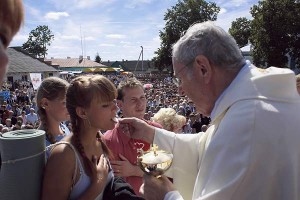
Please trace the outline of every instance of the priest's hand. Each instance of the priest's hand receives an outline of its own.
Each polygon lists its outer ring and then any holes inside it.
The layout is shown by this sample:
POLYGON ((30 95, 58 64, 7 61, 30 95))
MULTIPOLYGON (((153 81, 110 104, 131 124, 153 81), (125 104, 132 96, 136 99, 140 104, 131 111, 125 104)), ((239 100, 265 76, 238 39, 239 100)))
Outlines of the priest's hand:
POLYGON ((154 176, 144 174, 144 183, 140 190, 140 191, 143 195, 144 198, 148 200, 163 200, 165 196, 168 192, 176 190, 174 186, 170 180, 165 176, 163 175, 159 178, 154 177, 154 176))

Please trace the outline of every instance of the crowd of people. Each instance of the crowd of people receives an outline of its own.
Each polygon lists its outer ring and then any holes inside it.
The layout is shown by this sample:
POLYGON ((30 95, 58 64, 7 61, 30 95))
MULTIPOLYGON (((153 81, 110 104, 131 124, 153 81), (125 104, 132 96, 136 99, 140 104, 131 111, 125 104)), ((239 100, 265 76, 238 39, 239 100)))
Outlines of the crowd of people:
MULTIPOLYGON (((12 89, 8 98, 1 103, 1 118, 2 128, 8 131, 25 128, 36 128, 46 131, 47 161, 43 175, 41 199, 104 199, 168 200, 197 199, 201 200, 224 199, 266 199, 279 200, 283 199, 298 200, 300 196, 300 148, 298 142, 300 138, 299 130, 300 96, 297 90, 300 81, 290 69, 272 67, 261 70, 244 59, 234 39, 222 29, 211 22, 193 24, 172 47, 172 57, 174 77, 163 77, 149 82, 146 75, 137 76, 143 83, 130 74, 125 76, 81 75, 75 77, 69 82, 57 77, 51 77, 44 79, 39 89, 28 94, 31 88, 23 85, 12 89), (166 174, 156 177, 143 173, 137 166, 137 155, 154 144, 174 155, 171 167, 166 174), (183 132, 192 134, 178 134, 183 132)), ((22 0, 2 0, 0 4, 0 28, 1 34, 0 56, 1 60, 0 79, 5 76, 8 60, 6 50, 12 38, 17 32, 23 20, 22 0)))
MULTIPOLYGON (((0 126, 0 134, 9 131, 22 129, 37 128, 42 125, 46 110, 41 107, 42 98, 52 101, 54 98, 58 98, 57 94, 53 85, 62 85, 61 87, 66 89, 69 80, 61 78, 50 77, 52 78, 46 78, 38 90, 34 90, 30 81, 18 80, 13 83, 9 83, 1 90, 8 92, 9 95, 4 99, 2 99, 0 111, 0 117, 1 121, 0 126), (47 95, 53 95, 53 96, 46 98, 47 95), (45 89, 41 88, 48 87, 45 89)), ((200 131, 202 126, 206 126, 210 123, 210 118, 197 113, 193 102, 188 97, 176 95, 176 87, 172 80, 172 76, 159 76, 155 79, 151 79, 151 74, 143 75, 143 79, 136 77, 141 83, 145 94, 146 101, 143 119, 154 121, 154 117, 161 109, 166 108, 173 109, 178 116, 182 116, 180 120, 180 125, 177 129, 176 133, 196 133, 200 131), (194 126, 199 127, 200 125, 200 129, 193 128, 194 126), (149 85, 152 87, 146 87, 143 85, 149 85)), ((133 73, 128 75, 108 75, 106 76, 117 88, 121 81, 133 77, 133 73)), ((62 126, 72 126, 69 120, 62 120, 63 124, 62 126)), ((123 112, 119 109, 118 116, 123 118, 123 112)), ((174 121, 172 126, 178 126, 178 123, 174 121)), ((76 76, 71 77, 75 78, 76 76)))

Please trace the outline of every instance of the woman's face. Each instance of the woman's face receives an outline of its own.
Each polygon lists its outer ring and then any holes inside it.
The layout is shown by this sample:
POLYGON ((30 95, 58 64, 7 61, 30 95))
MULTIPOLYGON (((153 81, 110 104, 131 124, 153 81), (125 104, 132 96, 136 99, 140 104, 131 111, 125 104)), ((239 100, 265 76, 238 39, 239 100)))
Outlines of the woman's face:
POLYGON ((110 130, 114 128, 116 123, 115 117, 116 117, 118 108, 116 104, 116 100, 113 100, 105 102, 101 102, 96 98, 95 97, 90 106, 87 110, 87 116, 89 120, 91 126, 97 128, 95 129, 104 130, 110 130))
POLYGON ((59 99, 51 100, 53 101, 48 100, 48 105, 46 109, 47 117, 54 119, 56 121, 61 122, 69 120, 70 118, 69 114, 66 107, 66 99, 64 98, 57 98, 59 99))

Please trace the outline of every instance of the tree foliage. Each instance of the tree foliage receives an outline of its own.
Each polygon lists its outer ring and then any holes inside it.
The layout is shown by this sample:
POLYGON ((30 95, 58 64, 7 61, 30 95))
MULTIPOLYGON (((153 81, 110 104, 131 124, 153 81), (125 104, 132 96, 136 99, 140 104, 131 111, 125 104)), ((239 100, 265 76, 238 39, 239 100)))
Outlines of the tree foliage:
POLYGON ((256 65, 265 65, 265 62, 272 66, 285 67, 288 59, 287 54, 291 57, 293 62, 299 65, 300 51, 300 41, 299 43, 300 35, 300 7, 299 1, 291 0, 265 0, 258 2, 258 5, 254 5, 251 9, 252 18, 253 16, 250 40, 253 45, 253 51, 252 56, 256 65))
POLYGON ((97 53, 95 57, 95 62, 100 63, 101 63, 102 60, 100 56, 99 57, 99 53, 97 53))
POLYGON ((251 26, 251 21, 244 17, 240 18, 238 18, 234 21, 231 24, 231 28, 229 28, 229 33, 233 36, 237 43, 240 48, 245 46, 249 43, 248 42, 250 36, 251 26))
POLYGON ((47 54, 47 45, 50 46, 52 41, 54 40, 54 36, 48 26, 44 25, 40 26, 37 26, 37 28, 33 30, 29 33, 29 37, 27 41, 23 44, 22 48, 28 51, 28 52, 36 57, 41 57, 45 58, 45 57, 47 54))
POLYGON ((153 59, 154 64, 160 71, 172 65, 172 61, 171 55, 172 51, 172 45, 180 38, 181 34, 189 28, 193 24, 197 22, 202 22, 210 20, 211 21, 215 21, 220 10, 216 3, 209 3, 203 0, 179 0, 175 6, 172 6, 172 8, 167 10, 164 17, 165 22, 165 26, 162 31, 158 32, 161 40, 161 45, 155 53, 157 55, 153 59))

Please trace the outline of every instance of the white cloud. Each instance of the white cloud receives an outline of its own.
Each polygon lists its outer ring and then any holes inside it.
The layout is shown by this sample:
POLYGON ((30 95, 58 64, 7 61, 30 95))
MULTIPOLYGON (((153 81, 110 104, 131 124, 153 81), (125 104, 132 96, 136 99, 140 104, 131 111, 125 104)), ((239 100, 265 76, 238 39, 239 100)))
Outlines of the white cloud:
POLYGON ((159 42, 161 41, 159 36, 157 36, 153 38, 152 41, 157 42, 161 43, 159 42))
POLYGON ((226 13, 228 11, 224 8, 221 8, 219 13, 220 15, 226 13))
POLYGON ((52 46, 53 49, 65 50, 69 48, 65 46, 52 46))
POLYGON ((250 1, 246 0, 230 0, 232 1, 228 1, 228 3, 231 7, 232 6, 238 7, 246 4, 250 1))
POLYGON ((141 6, 141 4, 149 4, 154 0, 130 0, 129 2, 128 0, 124 7, 126 8, 133 9, 139 6, 141 6))
POLYGON ((28 39, 28 35, 23 34, 19 33, 14 37, 14 41, 26 41, 28 39))
POLYGON ((29 4, 24 4, 25 10, 26 13, 35 17, 40 17, 40 11, 37 9, 33 7, 28 5, 29 4))
POLYGON ((113 2, 112 0, 108 1, 109 0, 77 0, 76 7, 79 8, 87 8, 96 6, 105 4, 109 4, 113 2))
POLYGON ((108 44, 102 43, 104 44, 100 44, 99 46, 106 47, 113 47, 117 45, 113 44, 108 44))
POLYGON ((63 35, 59 37, 62 39, 65 40, 80 40, 81 38, 77 35, 63 35))
POLYGON ((125 41, 121 41, 120 43, 122 44, 129 45, 131 44, 131 42, 125 41))
POLYGON ((63 9, 74 10, 74 9, 78 10, 96 7, 98 7, 113 3, 116 0, 48 0, 51 1, 54 6, 58 9, 63 9))
POLYGON ((66 12, 48 12, 45 16, 46 19, 51 20, 58 20, 62 17, 69 17, 69 14, 66 12))
POLYGON ((121 34, 110 34, 106 35, 107 38, 116 39, 121 39, 126 38, 126 36, 121 34))
POLYGON ((221 27, 226 31, 231 27, 231 23, 236 20, 236 19, 241 17, 245 17, 249 19, 251 19, 252 18, 250 12, 249 8, 243 10, 239 10, 235 12, 231 12, 223 13, 220 17, 218 14, 218 19, 215 24, 221 27))
POLYGON ((97 40, 93 37, 90 36, 82 38, 87 41, 92 41, 97 40))

